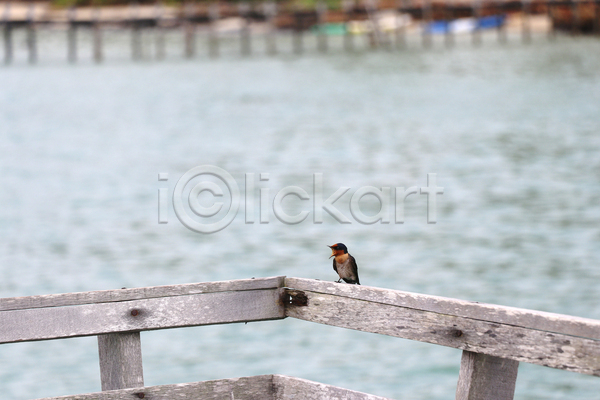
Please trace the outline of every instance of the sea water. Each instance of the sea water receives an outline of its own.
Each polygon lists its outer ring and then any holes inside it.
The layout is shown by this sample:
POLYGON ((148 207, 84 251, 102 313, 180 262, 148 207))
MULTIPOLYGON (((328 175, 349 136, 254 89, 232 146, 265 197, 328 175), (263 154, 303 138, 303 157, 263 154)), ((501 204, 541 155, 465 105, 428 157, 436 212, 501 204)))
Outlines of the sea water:
MULTIPOLYGON (((199 39, 196 59, 184 60, 180 32, 168 33, 166 61, 152 61, 152 36, 145 36, 144 61, 130 62, 127 32, 106 32, 104 63, 91 63, 90 37, 81 32, 78 64, 67 64, 64 31, 46 31, 40 36, 38 65, 28 66, 23 34, 16 32, 15 61, 0 71, 0 296, 8 297, 284 275, 336 281, 327 246, 342 241, 357 260, 362 285, 388 288, 600 319, 600 41, 596 38, 560 36, 550 42, 542 35, 523 45, 517 36, 500 45, 492 34, 477 48, 465 37, 448 50, 438 40, 431 49, 422 49, 416 36, 404 51, 369 51, 357 40, 355 53, 343 53, 340 39, 327 54, 317 54, 312 36, 306 39, 304 55, 293 55, 290 37, 280 37, 277 57, 262 55, 263 42, 253 41, 253 56, 240 58, 236 37, 223 40, 220 58, 208 59, 205 43, 199 39), (173 211, 173 193, 180 178, 192 168, 207 165, 219 167, 231 175, 240 191, 238 216, 220 232, 205 234, 185 228, 173 211), (402 221, 398 221, 394 199, 382 205, 373 194, 361 198, 359 211, 367 216, 382 212, 391 222, 364 224, 350 211, 351 195, 363 187, 388 188, 391 197, 396 188, 425 187, 430 173, 444 193, 437 195, 435 223, 428 223, 427 195, 406 196, 402 221), (351 223, 341 223, 324 211, 321 224, 314 212, 315 179, 323 179, 323 201, 341 188, 350 188, 334 205, 351 223), (273 198, 288 185, 305 190, 308 200, 292 194, 279 203, 287 216, 308 211, 303 223, 284 223, 273 212, 273 198), (247 177, 251 177, 255 189, 246 194, 247 177), (159 189, 168 194, 159 205, 159 189)), ((287 319, 279 321, 142 332, 145 384, 153 385, 279 373, 398 399, 442 400, 454 397, 461 351, 418 342, 287 319)), ((3 399, 25 399, 100 391, 96 337, 0 345, 0 386, 3 399)), ((520 363, 516 399, 600 399, 599 378, 520 363)), ((203 208, 231 198, 203 191, 197 201, 203 208)))

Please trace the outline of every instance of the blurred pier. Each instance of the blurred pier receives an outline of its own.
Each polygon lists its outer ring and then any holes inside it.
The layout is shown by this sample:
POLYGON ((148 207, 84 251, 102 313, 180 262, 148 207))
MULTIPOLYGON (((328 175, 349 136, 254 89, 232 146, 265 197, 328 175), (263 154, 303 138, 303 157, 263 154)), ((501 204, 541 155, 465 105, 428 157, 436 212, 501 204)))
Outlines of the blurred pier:
POLYGON ((356 38, 362 36, 367 38, 368 47, 392 50, 405 48, 407 35, 419 36, 423 47, 432 46, 432 36, 443 35, 445 45, 452 46, 456 34, 470 34, 474 45, 481 44, 481 32, 494 29, 500 42, 507 41, 506 30, 519 32, 523 42, 531 42, 532 32, 546 33, 550 40, 560 31, 576 34, 600 35, 600 0, 474 0, 470 1, 448 0, 444 1, 426 0, 343 0, 336 6, 328 6, 325 2, 317 1, 314 6, 299 6, 291 3, 261 2, 216 3, 189 1, 176 5, 159 1, 153 4, 133 2, 119 6, 90 6, 57 8, 46 2, 30 2, 16 1, 0 2, 0 21, 4 64, 10 64, 14 57, 14 30, 24 30, 28 61, 34 64, 38 59, 38 36, 46 29, 62 29, 66 31, 67 52, 66 58, 70 63, 78 60, 78 31, 84 29, 92 33, 92 56, 95 62, 102 62, 104 58, 103 30, 112 29, 130 30, 131 35, 131 57, 135 60, 143 59, 142 32, 154 31, 155 59, 164 59, 167 52, 166 32, 180 31, 183 39, 182 57, 190 58, 197 57, 196 42, 199 35, 205 36, 208 44, 208 56, 219 56, 220 37, 239 37, 240 55, 252 55, 252 37, 259 37, 264 40, 267 54, 277 54, 277 34, 286 32, 292 35, 292 50, 297 55, 305 50, 304 37, 312 34, 316 39, 318 52, 326 52, 329 48, 329 36, 343 36, 343 50, 354 51, 356 38))

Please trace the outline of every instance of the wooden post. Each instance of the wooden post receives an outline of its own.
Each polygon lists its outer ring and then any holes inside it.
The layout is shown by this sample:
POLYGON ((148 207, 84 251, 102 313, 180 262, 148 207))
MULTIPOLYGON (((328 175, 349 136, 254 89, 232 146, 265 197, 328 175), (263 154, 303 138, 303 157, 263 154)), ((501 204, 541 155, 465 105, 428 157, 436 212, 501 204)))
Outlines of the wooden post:
POLYGON ((266 42, 267 54, 272 55, 277 53, 276 45, 275 24, 275 20, 277 13, 277 6, 275 2, 271 0, 263 4, 263 11, 267 20, 269 26, 268 31, 266 35, 266 42))
POLYGON ((456 394, 456 400, 512 400, 514 396, 515 387, 518 369, 518 361, 510 360, 467 351, 463 351, 462 356, 459 377, 456 394))
POLYGON ((10 19, 10 2, 6 2, 3 17, 4 26, 3 27, 4 52, 4 63, 9 65, 12 61, 13 55, 12 28, 12 25, 10 19))
POLYGON ((317 27, 318 27, 317 38, 318 38, 317 47, 320 52, 326 52, 328 48, 327 37, 326 33, 327 11, 327 6, 325 2, 321 0, 316 3, 315 8, 317 15, 318 20, 317 27))
POLYGON ((243 21, 243 23, 240 32, 240 51, 242 56, 249 56, 251 52, 250 23, 249 25, 250 11, 250 4, 247 2, 243 2, 239 4, 238 9, 239 14, 243 21))
POLYGON ((344 41, 344 49, 347 51, 353 51, 354 48, 353 43, 353 39, 352 34, 349 27, 354 7, 354 0, 342 0, 342 5, 345 17, 345 28, 344 41))
POLYGON ((35 3, 31 2, 29 7, 28 14, 27 33, 26 40, 29 54, 28 59, 30 64, 33 64, 37 62, 37 51, 36 34, 35 30, 34 21, 35 3))
POLYGON ((69 26, 67 34, 68 40, 68 53, 67 58, 70 63, 75 63, 77 59, 77 28, 75 18, 76 20, 76 10, 75 5, 69 8, 68 12, 69 26))
POLYGON ((102 62, 103 57, 102 46, 102 35, 100 21, 100 17, 101 7, 95 6, 93 13, 93 52, 94 62, 98 63, 102 62))
POLYGON ((131 333, 115 333, 98 335, 99 359, 100 363, 101 383, 102 391, 140 387, 144 387, 141 348, 140 332, 133 332, 131 333))
POLYGON ((219 54, 219 49, 218 34, 215 28, 215 23, 219 20, 220 16, 219 7, 218 3, 211 3, 208 10, 210 20, 208 36, 208 40, 209 54, 212 57, 217 57, 219 54))
POLYGON ((165 32, 163 27, 162 22, 164 11, 164 6, 161 0, 157 0, 155 7, 155 37, 156 55, 156 59, 160 60, 164 60, 166 56, 165 36, 165 32))

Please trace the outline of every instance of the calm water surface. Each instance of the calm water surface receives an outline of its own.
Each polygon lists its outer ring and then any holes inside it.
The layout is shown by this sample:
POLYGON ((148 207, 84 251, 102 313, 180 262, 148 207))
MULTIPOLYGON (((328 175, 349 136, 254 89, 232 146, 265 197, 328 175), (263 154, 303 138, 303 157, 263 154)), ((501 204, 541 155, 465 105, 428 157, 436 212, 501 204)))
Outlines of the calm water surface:
MULTIPOLYGON (((283 275, 335 280, 326 243, 345 242, 359 262, 361 282, 367 285, 529 308, 599 319, 600 273, 600 41, 591 39, 560 37, 552 44, 541 38, 528 47, 513 41, 503 47, 492 40, 476 50, 464 42, 447 51, 438 46, 426 52, 415 47, 403 53, 371 53, 265 57, 257 56, 242 60, 235 56, 235 43, 223 59, 185 62, 174 56, 162 63, 127 61, 128 41, 108 37, 107 63, 68 65, 64 62, 65 46, 61 34, 48 35, 36 67, 26 65, 21 46, 14 66, 0 68, 0 296, 5 297, 283 275), (176 182, 189 168, 206 163, 229 170, 243 191, 245 173, 256 173, 256 190, 269 187, 271 199, 279 189, 292 184, 312 193, 313 173, 323 173, 325 199, 341 186, 352 188, 336 205, 348 218, 350 194, 362 186, 391 187, 426 186, 428 173, 435 173, 445 193, 438 198, 438 224, 426 224, 426 196, 407 197, 404 224, 341 224, 326 215, 323 224, 313 225, 311 216, 297 226, 281 223, 270 211, 268 224, 258 224, 258 193, 255 200, 257 223, 245 225, 243 210, 228 228, 208 236, 186 230, 170 209, 168 224, 157 224, 157 189, 168 188, 171 194, 176 182), (156 180, 161 171, 170 174, 167 182, 156 180), (269 181, 258 181, 259 173, 269 173, 269 181)), ((292 320, 142 333, 145 384, 152 385, 274 373, 291 375, 398 399, 439 400, 453 398, 461 355, 459 350, 292 320)), ((4 399, 23 399, 100 391, 96 341, 94 337, 0 346, 0 384, 4 399)), ((521 363, 516 399, 600 399, 600 379, 521 363)), ((286 199, 283 207, 292 214, 311 206, 293 196, 286 199)), ((366 214, 377 212, 378 203, 370 195, 361 200, 366 214)))

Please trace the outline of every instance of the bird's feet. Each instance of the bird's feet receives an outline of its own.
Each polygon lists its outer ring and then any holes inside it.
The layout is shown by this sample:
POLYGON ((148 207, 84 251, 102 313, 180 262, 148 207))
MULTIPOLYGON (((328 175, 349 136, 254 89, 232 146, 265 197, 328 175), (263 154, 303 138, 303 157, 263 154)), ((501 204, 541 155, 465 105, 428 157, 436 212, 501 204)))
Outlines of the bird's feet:
POLYGON ((341 277, 338 281, 334 281, 337 283, 341 283, 341 277))

